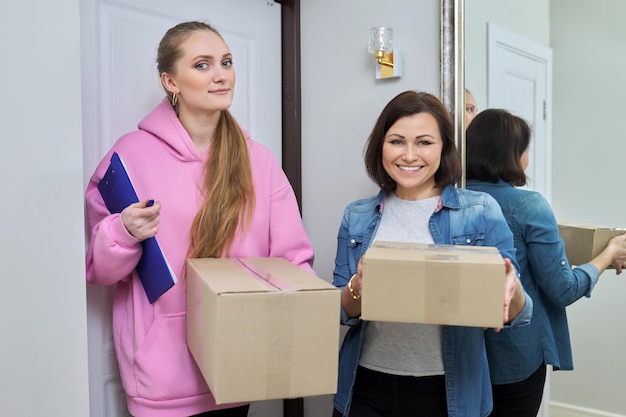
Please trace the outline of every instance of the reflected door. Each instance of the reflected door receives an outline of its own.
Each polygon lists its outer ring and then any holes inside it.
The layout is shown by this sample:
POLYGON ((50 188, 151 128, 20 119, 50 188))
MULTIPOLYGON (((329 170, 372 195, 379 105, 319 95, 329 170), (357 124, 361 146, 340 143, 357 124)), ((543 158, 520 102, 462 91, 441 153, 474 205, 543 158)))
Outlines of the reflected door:
POLYGON ((505 109, 529 122, 533 132, 529 156, 529 165, 526 172, 530 184, 525 187, 542 193, 549 202, 551 198, 551 97, 552 53, 551 49, 533 42, 489 22, 488 31, 488 107, 505 109))

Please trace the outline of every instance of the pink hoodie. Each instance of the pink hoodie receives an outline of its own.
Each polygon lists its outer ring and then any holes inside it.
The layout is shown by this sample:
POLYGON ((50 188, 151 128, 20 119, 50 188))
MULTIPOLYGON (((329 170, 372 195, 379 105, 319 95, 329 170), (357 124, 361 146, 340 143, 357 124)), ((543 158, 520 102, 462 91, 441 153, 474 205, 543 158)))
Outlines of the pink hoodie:
MULTIPOLYGON (((115 286, 113 313, 113 333, 122 381, 130 412, 136 417, 182 417, 234 405, 217 405, 186 345, 186 310, 185 281, 182 273, 189 244, 190 226, 201 203, 200 189, 203 179, 203 167, 209 151, 199 154, 168 101, 164 100, 138 124, 139 130, 123 135, 99 164, 89 183, 86 193, 86 212, 90 242, 86 258, 88 283, 115 286), (122 157, 140 199, 153 199, 161 203, 159 230, 156 237, 178 280, 177 284, 151 305, 148 300, 141 284, 134 271, 141 254, 141 243, 126 231, 119 214, 109 214, 96 186, 107 169, 113 150, 122 157)), ((231 257, 281 257, 313 273, 313 250, 302 223, 294 193, 287 178, 270 151, 252 140, 246 132, 252 168, 256 200, 255 212, 248 232, 245 236, 237 235, 231 250, 231 257)))

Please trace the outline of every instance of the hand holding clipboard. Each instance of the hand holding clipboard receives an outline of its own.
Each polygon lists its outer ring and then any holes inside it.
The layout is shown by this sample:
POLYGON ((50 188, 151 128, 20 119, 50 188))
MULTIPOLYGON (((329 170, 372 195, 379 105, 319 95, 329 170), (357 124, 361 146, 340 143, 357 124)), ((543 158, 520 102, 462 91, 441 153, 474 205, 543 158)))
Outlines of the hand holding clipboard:
MULTIPOLYGON (((155 237, 151 237, 142 241, 143 253, 136 267, 137 272, 151 304, 176 283, 177 279, 165 257, 155 237)), ((100 192, 107 207, 111 213, 119 213, 131 204, 140 202, 122 159, 117 153, 113 152, 109 166, 98 186, 100 192)))

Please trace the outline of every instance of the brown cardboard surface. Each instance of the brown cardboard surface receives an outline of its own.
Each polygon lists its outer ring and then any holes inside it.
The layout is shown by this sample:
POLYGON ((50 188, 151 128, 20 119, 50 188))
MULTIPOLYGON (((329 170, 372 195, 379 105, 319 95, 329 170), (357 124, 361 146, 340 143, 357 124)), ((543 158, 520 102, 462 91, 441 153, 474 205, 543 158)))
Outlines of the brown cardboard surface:
POLYGON ((338 364, 340 296, 338 289, 331 284, 295 266, 282 258, 204 258, 187 260, 187 344, 218 404, 301 397, 331 394, 336 391, 338 364))
POLYGON ((571 222, 562 221, 558 222, 559 234, 564 243, 567 258, 571 265, 581 265, 590 261, 601 253, 606 247, 608 243, 613 237, 626 233, 626 229, 622 228, 611 228, 571 222))
POLYGON ((375 242, 366 252, 363 263, 362 319, 372 320, 487 327, 502 327, 505 273, 504 261, 496 248, 482 247, 385 242, 375 242))

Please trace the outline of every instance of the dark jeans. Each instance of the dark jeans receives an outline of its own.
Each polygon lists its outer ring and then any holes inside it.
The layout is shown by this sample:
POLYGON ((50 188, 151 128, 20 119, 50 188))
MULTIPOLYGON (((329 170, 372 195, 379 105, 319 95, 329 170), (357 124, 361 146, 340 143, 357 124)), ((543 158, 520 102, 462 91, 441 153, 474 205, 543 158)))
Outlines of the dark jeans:
POLYGON ((541 404, 546 376, 546 365, 542 364, 532 375, 525 380, 512 384, 494 385, 492 386, 494 401, 494 407, 490 417, 536 417, 541 404))
POLYGON ((230 408, 206 412, 192 416, 190 417, 247 417, 249 408, 249 404, 241 407, 230 408))
MULTIPOLYGON (((447 417, 447 405, 445 389, 445 379, 444 375, 423 377, 397 376, 371 370, 358 366, 349 417, 447 417)), ((342 417, 341 413, 335 409, 332 417, 342 417)))

